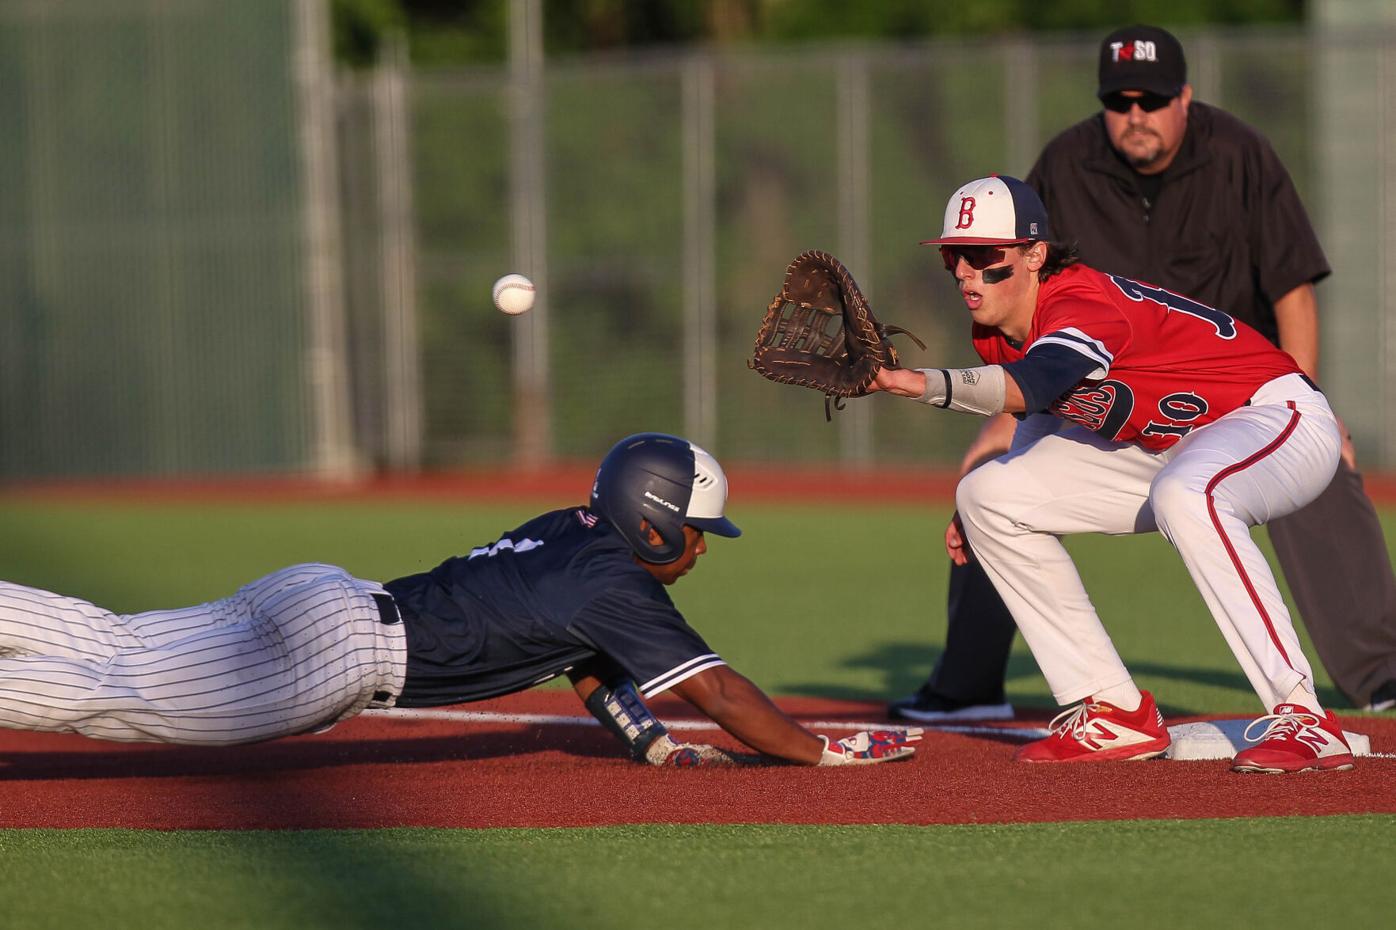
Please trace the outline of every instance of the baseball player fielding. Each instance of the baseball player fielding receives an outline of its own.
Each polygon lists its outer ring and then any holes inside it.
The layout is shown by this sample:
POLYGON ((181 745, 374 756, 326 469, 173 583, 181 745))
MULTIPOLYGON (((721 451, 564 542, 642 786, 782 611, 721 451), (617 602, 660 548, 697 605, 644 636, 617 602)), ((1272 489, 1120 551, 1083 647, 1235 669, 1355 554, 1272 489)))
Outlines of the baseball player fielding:
POLYGON ((1322 494, 1337 469, 1342 441, 1337 421, 1323 394, 1294 360, 1253 329, 1222 311, 1164 289, 1083 265, 1072 246, 1052 239, 1045 207, 1033 188, 1014 178, 996 175, 971 181, 955 192, 946 205, 942 233, 933 239, 972 322, 972 343, 984 366, 968 369, 879 369, 869 390, 885 390, 935 407, 983 415, 1020 414, 1010 452, 969 472, 957 485, 955 522, 946 530, 947 555, 963 560, 967 542, 1016 622, 1059 703, 1071 706, 1051 724, 1051 735, 1021 748, 1015 757, 1025 762, 1076 762, 1147 759, 1166 753, 1171 740, 1153 696, 1134 685, 1059 538, 1074 533, 1127 534, 1159 530, 1177 550, 1266 712, 1247 731, 1253 745, 1233 756, 1234 771, 1270 773, 1351 769, 1354 756, 1336 719, 1319 701, 1308 662, 1267 560, 1250 536, 1250 527, 1292 514, 1322 494))

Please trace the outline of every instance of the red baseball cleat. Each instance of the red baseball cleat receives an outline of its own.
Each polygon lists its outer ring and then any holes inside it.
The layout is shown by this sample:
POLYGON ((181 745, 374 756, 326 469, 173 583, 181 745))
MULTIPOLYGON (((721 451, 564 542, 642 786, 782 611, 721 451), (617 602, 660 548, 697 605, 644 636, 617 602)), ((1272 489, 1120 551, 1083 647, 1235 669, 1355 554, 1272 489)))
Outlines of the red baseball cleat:
POLYGON ((1329 711, 1323 716, 1299 705, 1283 704, 1274 708, 1274 713, 1257 718, 1245 730, 1245 739, 1254 745, 1238 753, 1233 760, 1232 771, 1246 773, 1290 773, 1311 770, 1348 770, 1354 768, 1354 758, 1335 717, 1329 711), (1252 739, 1251 732, 1257 725, 1267 721, 1269 725, 1257 741, 1252 739))
POLYGON ((1151 759, 1164 753, 1170 744, 1170 737, 1150 691, 1142 691, 1143 700, 1137 711, 1127 712, 1109 703, 1087 700, 1057 716, 1049 726, 1051 736, 1022 746, 1015 755, 1016 762, 1095 762, 1151 759))

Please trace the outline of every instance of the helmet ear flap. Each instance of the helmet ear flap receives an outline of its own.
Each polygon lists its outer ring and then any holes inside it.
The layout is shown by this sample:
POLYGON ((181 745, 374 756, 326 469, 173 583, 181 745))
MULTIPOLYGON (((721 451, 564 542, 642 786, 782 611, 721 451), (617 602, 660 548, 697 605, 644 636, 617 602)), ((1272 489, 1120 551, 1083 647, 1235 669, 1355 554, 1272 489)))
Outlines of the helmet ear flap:
MULTIPOLYGON (((617 526, 616 521, 607 516, 608 521, 619 530, 638 556, 645 561, 657 564, 667 564, 676 560, 682 555, 685 545, 683 531, 683 518, 682 511, 675 513, 662 512, 650 499, 656 497, 667 500, 662 494, 654 494, 651 484, 643 488, 639 522, 632 523, 633 528, 617 526)), ((666 488, 666 493, 673 494, 675 489, 666 488)))
POLYGON ((661 564, 676 560, 685 548, 685 541, 681 522, 661 528, 642 516, 638 536, 642 543, 644 550, 639 546, 632 544, 640 557, 649 562, 661 564))

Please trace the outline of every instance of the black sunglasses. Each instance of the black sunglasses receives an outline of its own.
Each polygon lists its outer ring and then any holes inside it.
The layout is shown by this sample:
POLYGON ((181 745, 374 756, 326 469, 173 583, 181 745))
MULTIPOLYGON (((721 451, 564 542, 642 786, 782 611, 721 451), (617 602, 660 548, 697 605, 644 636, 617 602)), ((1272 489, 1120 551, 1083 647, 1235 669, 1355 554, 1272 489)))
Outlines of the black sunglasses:
POLYGON ((960 259, 964 259, 971 268, 977 271, 982 271, 1004 260, 1006 251, 1002 246, 985 245, 961 246, 941 245, 940 252, 947 269, 953 272, 960 259))
POLYGON ((1126 96, 1124 92, 1115 92, 1105 96, 1101 101, 1105 109, 1121 114, 1128 113, 1134 105, 1138 105, 1143 112, 1152 113, 1169 105, 1175 97, 1148 92, 1144 92, 1139 96, 1126 96))

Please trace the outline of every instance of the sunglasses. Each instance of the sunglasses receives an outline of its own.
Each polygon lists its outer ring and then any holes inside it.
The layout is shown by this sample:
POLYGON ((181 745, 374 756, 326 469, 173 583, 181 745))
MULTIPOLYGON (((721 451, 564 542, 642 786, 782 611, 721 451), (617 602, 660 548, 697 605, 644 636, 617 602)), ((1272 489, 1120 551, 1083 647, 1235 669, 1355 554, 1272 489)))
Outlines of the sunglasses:
POLYGON ((989 245, 967 246, 956 246, 944 245, 940 247, 940 252, 947 269, 953 272, 960 259, 964 260, 973 270, 982 271, 1003 261, 1005 257, 1005 248, 989 245))
POLYGON ((1126 96, 1124 92, 1116 92, 1103 97, 1101 101, 1104 107, 1112 112, 1123 114, 1129 112, 1136 103, 1144 113, 1151 113, 1166 107, 1173 101, 1174 97, 1162 95, 1150 92, 1144 92, 1139 96, 1126 96))

